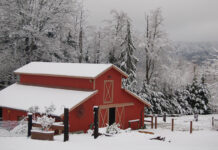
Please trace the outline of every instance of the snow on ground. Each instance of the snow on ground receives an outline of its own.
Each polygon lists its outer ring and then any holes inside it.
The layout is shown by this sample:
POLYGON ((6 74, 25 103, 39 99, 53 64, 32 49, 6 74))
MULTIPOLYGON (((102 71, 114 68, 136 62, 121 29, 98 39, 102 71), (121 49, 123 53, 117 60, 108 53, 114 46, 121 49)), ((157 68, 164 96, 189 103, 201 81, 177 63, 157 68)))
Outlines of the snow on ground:
MULTIPOLYGON (((162 122, 162 118, 158 118, 159 123, 158 125, 158 129, 152 129, 151 130, 149 126, 145 131, 150 131, 155 133, 154 135, 139 133, 136 129, 135 131, 127 130, 122 130, 120 134, 117 134, 109 137, 107 136, 101 136, 95 139, 89 134, 70 134, 70 141, 66 142, 63 142, 63 135, 55 136, 55 141, 45 141, 33 140, 29 138, 25 137, 0 137, 0 141, 1 149, 8 150, 14 150, 18 148, 24 150, 38 150, 38 149, 42 150, 46 149, 53 150, 60 150, 76 149, 85 150, 90 149, 103 150, 101 149, 108 150, 114 149, 137 150, 151 149, 154 150, 185 150, 218 150, 218 131, 211 129, 211 120, 212 116, 218 119, 218 115, 207 115, 208 116, 199 116, 199 122, 193 122, 194 131, 191 135, 188 130, 182 130, 188 127, 187 123, 191 120, 193 120, 193 116, 187 116, 175 118, 175 131, 171 132, 169 127, 162 122), (150 140, 150 139, 158 136, 165 137, 165 141, 154 140, 150 140)), ((167 118, 167 123, 171 122, 171 118, 167 118)))

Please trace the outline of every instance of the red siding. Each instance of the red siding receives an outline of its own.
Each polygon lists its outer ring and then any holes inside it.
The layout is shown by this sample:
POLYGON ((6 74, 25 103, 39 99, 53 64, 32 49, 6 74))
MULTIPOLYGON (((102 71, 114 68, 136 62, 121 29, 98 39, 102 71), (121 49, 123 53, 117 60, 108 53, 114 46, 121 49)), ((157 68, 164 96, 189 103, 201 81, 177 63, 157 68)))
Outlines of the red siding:
POLYGON ((89 129, 91 124, 93 124, 94 119, 93 116, 93 108, 95 101, 95 96, 94 96, 82 104, 80 105, 76 108, 74 110, 70 111, 69 116, 70 132, 80 131, 84 131, 85 132, 89 129))
POLYGON ((58 77, 47 76, 33 75, 27 75, 21 74, 20 77, 20 83, 25 84, 35 85, 39 85, 53 87, 64 87, 69 88, 86 89, 93 89, 93 81, 89 79, 80 79, 76 78, 58 77))
MULTIPOLYGON (((140 127, 144 125, 144 104, 136 99, 136 98, 132 96, 127 93, 122 89, 121 88, 121 76, 116 70, 112 69, 107 72, 98 78, 96 79, 95 84, 96 89, 98 90, 98 94, 97 94, 70 112, 69 116, 70 130, 72 132, 78 131, 82 131, 86 132, 90 127, 90 126, 93 122, 93 106, 96 105, 108 105, 103 103, 104 84, 104 80, 114 80, 114 88, 113 92, 114 92, 113 102, 109 104, 116 104, 133 102, 135 104, 132 106, 128 106, 124 108, 125 110, 125 115, 123 115, 122 122, 122 128, 125 128, 124 129, 129 127, 128 121, 131 120, 140 119, 139 126, 140 127)), ((105 121, 108 125, 108 110, 105 109, 101 109, 102 113, 106 115, 104 119, 104 123, 105 121)), ((116 113, 116 119, 115 119, 118 124, 119 121, 117 111, 121 111, 122 108, 118 107, 116 113)), ((138 124, 136 123, 132 123, 131 127, 134 129, 138 128, 138 124)), ((100 118, 102 116, 99 116, 99 125, 100 127, 104 126, 100 118)))
POLYGON ((3 106, 2 110, 3 108, 2 114, 3 112, 3 119, 4 121, 8 120, 12 121, 16 121, 20 118, 18 117, 23 117, 27 116, 27 112, 25 111, 13 109, 7 108, 5 108, 3 106))

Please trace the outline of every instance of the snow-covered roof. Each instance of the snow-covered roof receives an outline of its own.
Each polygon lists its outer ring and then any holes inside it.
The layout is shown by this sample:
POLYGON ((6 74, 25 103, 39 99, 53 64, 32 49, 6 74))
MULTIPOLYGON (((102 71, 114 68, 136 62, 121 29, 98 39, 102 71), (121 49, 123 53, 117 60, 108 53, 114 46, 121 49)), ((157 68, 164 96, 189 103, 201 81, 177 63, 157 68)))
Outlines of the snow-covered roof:
POLYGON ((24 110, 28 110, 30 107, 34 106, 38 106, 39 108, 39 112, 45 112, 45 107, 50 107, 48 106, 54 105, 56 109, 52 114, 55 115, 59 116, 63 114, 64 112, 64 108, 67 108, 72 109, 76 107, 80 104, 85 101, 89 98, 97 93, 97 91, 85 91, 71 90, 65 89, 51 88, 35 86, 24 85, 16 83, 0 91, 0 106, 5 107, 24 110))
POLYGON ((81 78, 89 78, 93 79, 97 77, 109 69, 113 67, 115 69, 119 72, 125 77, 127 77, 127 74, 122 71, 122 70, 111 64, 98 64, 78 63, 64 63, 46 62, 32 62, 20 68, 15 71, 16 74, 33 74, 37 75, 56 76, 72 77, 81 78))

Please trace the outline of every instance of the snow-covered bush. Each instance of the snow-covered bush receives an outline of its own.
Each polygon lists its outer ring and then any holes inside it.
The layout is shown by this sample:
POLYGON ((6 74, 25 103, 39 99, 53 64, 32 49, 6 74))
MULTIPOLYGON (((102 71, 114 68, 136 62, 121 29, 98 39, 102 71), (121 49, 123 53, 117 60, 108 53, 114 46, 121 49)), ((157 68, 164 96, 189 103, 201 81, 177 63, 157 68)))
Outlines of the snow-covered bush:
POLYGON ((40 123, 42 127, 42 129, 47 131, 52 125, 55 121, 55 118, 49 117, 46 115, 41 116, 43 117, 37 117, 37 123, 40 123))
POLYGON ((120 133, 120 127, 119 129, 120 125, 120 124, 115 123, 109 126, 107 123, 106 132, 106 133, 111 134, 115 134, 120 133))
POLYGON ((48 115, 52 115, 52 114, 56 109, 56 108, 53 104, 48 107, 45 107, 45 114, 48 115))
POLYGON ((25 117, 24 120, 23 118, 20 122, 19 120, 19 123, 15 128, 11 130, 11 134, 12 133, 16 135, 27 135, 27 131, 28 125, 25 117))
POLYGON ((36 113, 39 113, 39 106, 31 106, 29 109, 29 113, 32 113, 33 115, 33 120, 36 120, 36 115, 35 117, 36 113))

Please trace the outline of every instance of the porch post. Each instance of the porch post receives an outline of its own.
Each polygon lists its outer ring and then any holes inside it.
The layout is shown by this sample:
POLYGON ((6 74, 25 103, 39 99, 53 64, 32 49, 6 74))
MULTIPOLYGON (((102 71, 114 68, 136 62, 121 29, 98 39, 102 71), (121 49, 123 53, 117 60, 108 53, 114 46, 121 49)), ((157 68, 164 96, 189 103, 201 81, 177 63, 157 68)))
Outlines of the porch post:
POLYGON ((64 108, 64 142, 69 140, 69 109, 68 108, 64 108))

